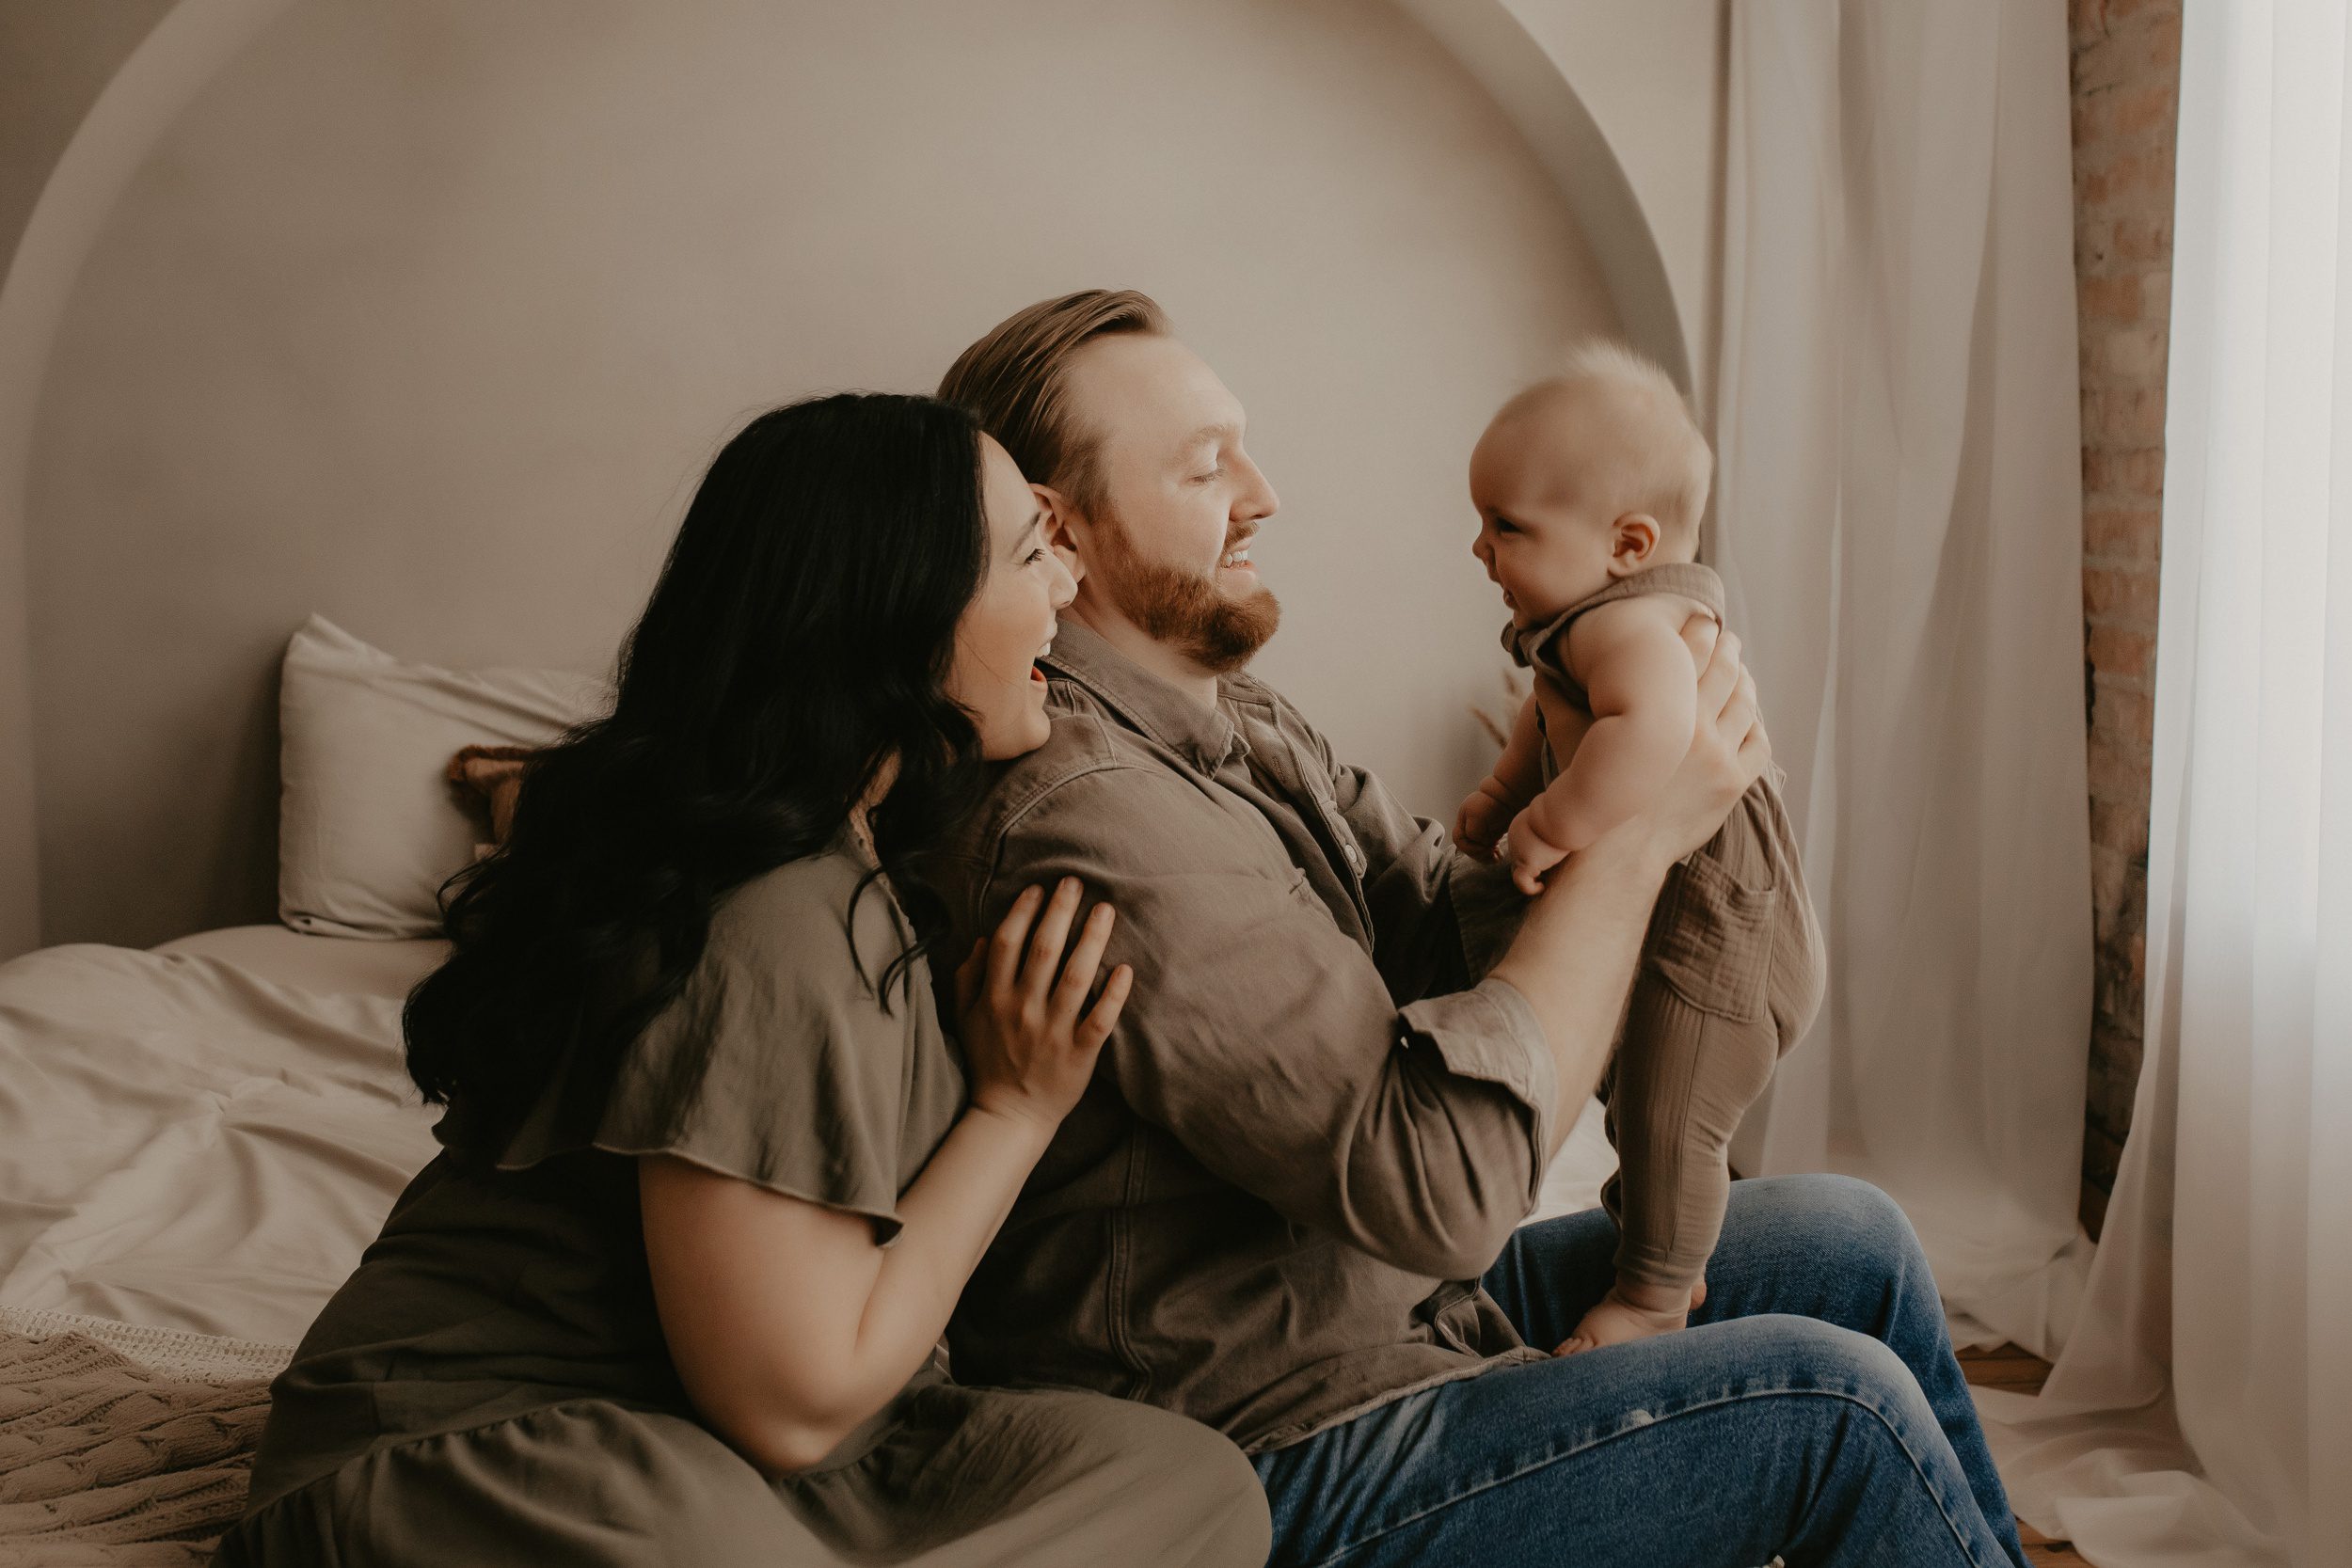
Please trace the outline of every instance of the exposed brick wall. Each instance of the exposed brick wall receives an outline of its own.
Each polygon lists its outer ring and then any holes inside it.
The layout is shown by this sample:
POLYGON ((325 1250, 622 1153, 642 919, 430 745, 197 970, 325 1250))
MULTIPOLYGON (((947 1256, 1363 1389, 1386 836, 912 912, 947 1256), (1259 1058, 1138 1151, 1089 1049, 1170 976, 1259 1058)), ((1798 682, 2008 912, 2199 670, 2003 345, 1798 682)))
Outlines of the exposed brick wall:
POLYGON ((2130 1117, 2141 1055, 2145 893, 2163 450, 2182 0, 2070 0, 2084 486, 2086 667, 2096 974, 2084 1165, 2083 1217, 2094 1235, 2100 1227, 2130 1117))

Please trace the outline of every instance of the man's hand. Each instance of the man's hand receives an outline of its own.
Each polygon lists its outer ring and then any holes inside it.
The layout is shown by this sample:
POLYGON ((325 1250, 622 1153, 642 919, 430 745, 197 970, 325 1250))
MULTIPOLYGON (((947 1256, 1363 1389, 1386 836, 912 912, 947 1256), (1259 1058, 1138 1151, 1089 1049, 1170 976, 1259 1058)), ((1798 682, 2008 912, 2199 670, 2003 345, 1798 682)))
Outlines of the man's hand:
POLYGON ((1760 721, 1754 680, 1740 661, 1739 638, 1726 630, 1718 638, 1698 683, 1697 719, 1690 750, 1649 810, 1627 826, 1646 826, 1650 850, 1669 865, 1708 843, 1745 791, 1764 775, 1771 763, 1771 744, 1760 721))

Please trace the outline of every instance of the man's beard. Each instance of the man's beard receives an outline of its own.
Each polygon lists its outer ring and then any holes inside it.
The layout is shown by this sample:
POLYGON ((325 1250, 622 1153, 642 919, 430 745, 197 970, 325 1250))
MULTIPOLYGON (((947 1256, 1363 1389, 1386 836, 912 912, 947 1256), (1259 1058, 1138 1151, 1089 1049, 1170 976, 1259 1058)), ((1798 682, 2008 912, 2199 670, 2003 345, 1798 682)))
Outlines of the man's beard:
POLYGON ((1262 585, 1243 598, 1230 597, 1219 588, 1212 570, 1208 576, 1141 558, 1122 522, 1103 507, 1097 513, 1098 559, 1090 565, 1104 580, 1115 608, 1156 641, 1180 651, 1208 673, 1225 674, 1242 668, 1277 631, 1280 606, 1273 594, 1262 585))

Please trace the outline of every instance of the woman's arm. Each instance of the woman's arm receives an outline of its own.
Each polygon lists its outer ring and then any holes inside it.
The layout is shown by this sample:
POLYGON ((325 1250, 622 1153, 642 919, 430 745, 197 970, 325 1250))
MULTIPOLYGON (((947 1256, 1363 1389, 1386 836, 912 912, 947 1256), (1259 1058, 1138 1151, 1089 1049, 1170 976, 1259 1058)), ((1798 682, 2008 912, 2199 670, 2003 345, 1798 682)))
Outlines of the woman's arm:
POLYGON ((974 1101, 897 1206, 902 1227, 889 1246, 877 1243, 870 1221, 661 1155, 640 1159, 640 1187, 648 1262, 664 1335, 689 1397, 712 1427, 763 1469, 783 1473, 813 1465, 895 1394, 930 1354, 962 1289, 1060 1120, 1083 1090, 1132 983, 1129 970, 1115 971, 1092 1010, 1082 1012, 1112 926, 1109 906, 1097 905, 1060 966, 1081 890, 1066 881, 1039 916, 1039 889, 1029 889, 958 974, 974 1101))
POLYGON ((640 1160, 643 1220, 662 1328, 685 1388, 706 1420, 755 1464, 771 1472, 790 1472, 815 1464, 903 1386, 934 1347, 963 1283, 1000 1225, 1052 1131, 975 1109, 960 1119, 899 1207, 906 1226, 891 1246, 877 1246, 871 1222, 661 1155, 640 1160))

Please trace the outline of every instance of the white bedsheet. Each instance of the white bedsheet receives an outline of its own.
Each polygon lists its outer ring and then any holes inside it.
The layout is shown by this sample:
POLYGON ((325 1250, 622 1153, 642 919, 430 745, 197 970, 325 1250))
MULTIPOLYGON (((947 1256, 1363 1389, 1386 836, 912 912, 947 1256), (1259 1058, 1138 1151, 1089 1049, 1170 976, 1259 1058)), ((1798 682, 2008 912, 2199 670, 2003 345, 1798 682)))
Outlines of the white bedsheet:
POLYGON ((0 966, 0 1303, 273 1343, 295 1340, 354 1265, 403 1186, 435 1153, 431 1121, 401 1068, 396 998, 298 990, 212 958, 80 944, 43 949, 0 966))
POLYGON ((448 942, 437 939, 372 940, 306 934, 274 923, 201 931, 160 944, 153 951, 187 954, 222 960, 267 981, 303 990, 400 998, 447 956, 448 942))

